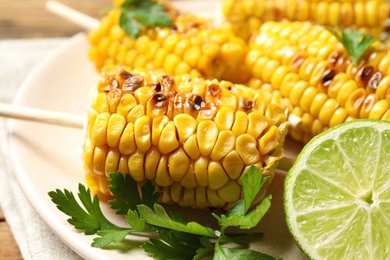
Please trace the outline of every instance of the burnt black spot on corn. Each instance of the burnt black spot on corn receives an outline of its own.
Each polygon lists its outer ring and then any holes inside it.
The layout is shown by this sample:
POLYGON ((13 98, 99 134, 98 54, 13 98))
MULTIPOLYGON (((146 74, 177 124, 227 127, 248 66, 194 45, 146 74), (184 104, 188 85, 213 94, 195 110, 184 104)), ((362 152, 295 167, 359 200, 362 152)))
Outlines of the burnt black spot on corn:
POLYGON ((287 128, 286 117, 286 106, 280 97, 261 90, 257 90, 225 81, 207 80, 185 76, 171 76, 161 72, 154 72, 123 67, 116 70, 103 70, 102 77, 96 89, 88 111, 88 123, 84 147, 84 164, 87 182, 92 191, 101 195, 110 196, 107 179, 108 173, 118 171, 130 175, 140 184, 150 179, 162 193, 161 202, 177 204, 197 208, 213 207, 226 209, 242 196, 241 178, 251 164, 259 168, 264 168, 264 174, 273 177, 275 167, 283 154, 282 147, 287 128), (129 88, 126 83, 136 77, 137 88, 129 88), (113 81, 118 82, 117 88, 113 88, 113 81), (155 85, 161 85, 160 89, 156 90, 155 85), (241 101, 241 97, 251 103, 241 101))

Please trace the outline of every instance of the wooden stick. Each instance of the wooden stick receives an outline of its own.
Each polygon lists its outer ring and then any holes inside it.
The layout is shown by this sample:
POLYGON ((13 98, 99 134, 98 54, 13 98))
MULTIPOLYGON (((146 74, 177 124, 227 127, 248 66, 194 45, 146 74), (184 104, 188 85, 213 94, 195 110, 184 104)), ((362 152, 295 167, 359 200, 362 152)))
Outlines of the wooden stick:
POLYGON ((98 20, 87 15, 77 10, 71 8, 65 5, 53 0, 52 0, 45 2, 45 8, 51 12, 75 24, 80 26, 88 31, 96 29, 99 27, 99 22, 98 20))
POLYGON ((49 111, 40 109, 22 107, 6 104, 0 104, 0 116, 5 117, 30 121, 50 124, 57 125, 82 129, 84 125, 85 118, 82 116, 75 115, 58 112, 49 111))

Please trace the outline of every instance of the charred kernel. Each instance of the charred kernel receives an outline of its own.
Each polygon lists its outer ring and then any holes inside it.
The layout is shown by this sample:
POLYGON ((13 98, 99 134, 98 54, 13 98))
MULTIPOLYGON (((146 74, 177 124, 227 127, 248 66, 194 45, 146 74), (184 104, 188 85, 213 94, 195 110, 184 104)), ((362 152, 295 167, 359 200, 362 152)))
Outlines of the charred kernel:
POLYGON ((253 100, 249 98, 240 96, 240 100, 239 104, 240 108, 241 108, 245 111, 250 111, 252 109, 253 105, 253 100))
POLYGON ((146 114, 152 118, 154 118, 158 116, 164 115, 167 113, 169 102, 166 97, 166 96, 161 93, 158 93, 153 96, 146 105, 147 106, 147 110, 146 114))
POLYGON ((153 85, 152 86, 153 90, 155 90, 157 92, 161 92, 162 88, 161 89, 161 84, 162 83, 158 82, 153 85))
POLYGON ((382 76, 381 72, 376 72, 376 73, 372 75, 372 76, 369 80, 367 86, 369 89, 376 90, 378 87, 380 81, 382 77, 382 76))
POLYGON ((333 82, 333 78, 335 77, 336 73, 334 70, 330 69, 329 69, 325 71, 321 80, 322 86, 327 87, 333 82))
POLYGON ((193 94, 195 95, 190 95, 187 99, 186 104, 187 102, 187 108, 191 109, 189 110, 197 111, 201 110, 203 104, 203 100, 201 96, 197 95, 193 94))
POLYGON ((214 96, 218 96, 221 92, 221 91, 220 87, 216 84, 213 84, 209 86, 207 90, 207 94, 214 96))
POLYGON ((125 70, 120 70, 120 72, 118 74, 119 77, 123 79, 127 79, 133 76, 132 74, 125 70))
POLYGON ((143 76, 139 75, 135 75, 133 76, 128 78, 123 85, 122 90, 126 92, 133 92, 142 86, 143 86, 144 78, 143 76))
POLYGON ((160 78, 161 86, 164 93, 164 91, 168 91, 168 92, 172 90, 172 87, 173 89, 175 85, 175 81, 173 77, 168 75, 165 75, 160 78))

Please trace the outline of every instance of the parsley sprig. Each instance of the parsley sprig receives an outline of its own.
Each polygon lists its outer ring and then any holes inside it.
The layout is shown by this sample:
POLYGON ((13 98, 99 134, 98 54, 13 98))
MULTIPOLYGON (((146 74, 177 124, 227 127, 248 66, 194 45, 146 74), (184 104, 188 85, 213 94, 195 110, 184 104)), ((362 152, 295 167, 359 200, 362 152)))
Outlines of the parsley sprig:
POLYGON ((143 185, 139 194, 136 182, 128 175, 123 175, 118 172, 109 174, 110 190, 117 197, 110 201, 111 208, 115 209, 117 214, 124 215, 130 227, 120 227, 110 222, 102 213, 97 195, 92 197, 90 190, 80 183, 78 195, 81 205, 76 199, 72 192, 66 190, 62 191, 58 189, 48 193, 52 200, 62 212, 69 216, 68 222, 77 229, 82 231, 87 235, 97 234, 92 243, 92 247, 105 247, 112 243, 122 243, 127 235, 133 232, 146 232, 151 234, 151 238, 141 246, 146 252, 156 259, 201 259, 212 256, 215 260, 224 259, 275 259, 266 254, 248 249, 250 239, 261 236, 261 234, 227 234, 226 229, 230 227, 238 227, 242 229, 249 229, 256 226, 268 210, 271 204, 271 195, 267 196, 262 202, 253 209, 250 208, 256 196, 267 179, 252 165, 243 177, 243 197, 232 206, 226 214, 218 215, 214 213, 212 215, 217 219, 220 226, 218 231, 193 221, 187 221, 183 216, 176 212, 168 213, 162 205, 157 204, 160 193, 155 191, 155 186, 149 181, 143 185))
POLYGON ((333 34, 344 47, 350 56, 354 64, 357 65, 360 58, 369 48, 375 41, 380 40, 377 38, 365 35, 359 30, 352 30, 349 28, 342 29, 337 24, 335 29, 329 27, 325 27, 329 32, 333 34))
POLYGON ((158 26, 169 27, 173 25, 173 23, 170 14, 166 10, 166 6, 162 4, 156 2, 152 0, 127 0, 118 8, 122 11, 119 20, 119 24, 122 29, 126 32, 126 34, 136 39, 140 34, 142 30, 143 26, 152 27, 158 26))

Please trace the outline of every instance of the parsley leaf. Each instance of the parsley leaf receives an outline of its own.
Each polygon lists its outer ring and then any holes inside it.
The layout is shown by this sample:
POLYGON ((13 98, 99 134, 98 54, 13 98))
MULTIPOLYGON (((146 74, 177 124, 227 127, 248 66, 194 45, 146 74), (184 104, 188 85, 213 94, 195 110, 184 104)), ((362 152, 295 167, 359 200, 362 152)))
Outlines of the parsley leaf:
POLYGON ((138 205, 138 210, 142 218, 148 223, 152 225, 173 230, 183 232, 204 236, 215 238, 217 238, 215 231, 209 228, 205 227, 200 224, 196 222, 190 222, 184 223, 175 221, 168 215, 163 206, 156 204, 153 207, 153 209, 141 204, 142 205, 138 205))
POLYGON ((329 32, 333 34, 344 47, 347 51, 351 57, 355 66, 357 65, 360 58, 368 49, 374 42, 378 40, 378 38, 372 37, 365 35, 359 30, 352 30, 348 28, 341 30, 339 26, 336 26, 336 30, 329 27, 325 27, 329 32))
POLYGON ((90 190, 85 188, 86 187, 79 183, 79 191, 78 195, 82 203, 86 210, 85 210, 79 205, 74 196, 73 193, 65 189, 64 192, 58 189, 56 191, 52 191, 48 193, 52 201, 56 204, 58 209, 72 218, 66 220, 78 230, 83 230, 86 235, 95 234, 101 229, 121 229, 107 220, 101 210, 99 205, 99 201, 97 195, 94 196, 92 201, 90 190))
POLYGON ((160 195, 160 192, 154 192, 155 188, 153 184, 149 181, 144 184, 141 189, 141 195, 139 194, 137 185, 134 179, 129 175, 124 175, 119 172, 114 172, 109 174, 109 181, 110 185, 109 188, 112 194, 117 198, 109 201, 112 209, 117 209, 116 214, 126 214, 130 210, 137 210, 137 205, 143 204, 151 208, 157 201, 160 195))
POLYGON ((156 239, 152 238, 149 243, 142 244, 142 247, 145 251, 150 254, 156 259, 192 259, 196 255, 199 248, 204 248, 200 240, 200 236, 196 235, 179 232, 174 231, 170 230, 159 229, 157 232, 160 238, 161 239, 156 239))
POLYGON ((276 258, 260 252, 247 249, 242 249, 238 250, 234 248, 232 248, 217 246, 219 247, 216 247, 214 256, 213 260, 226 260, 235 259, 256 260, 272 260, 276 258))
POLYGON ((169 27, 173 25, 172 19, 170 14, 166 11, 166 7, 164 5, 148 0, 127 0, 120 6, 121 12, 119 23, 121 28, 126 32, 126 34, 136 39, 140 34, 144 25, 150 27, 160 26, 169 27))

